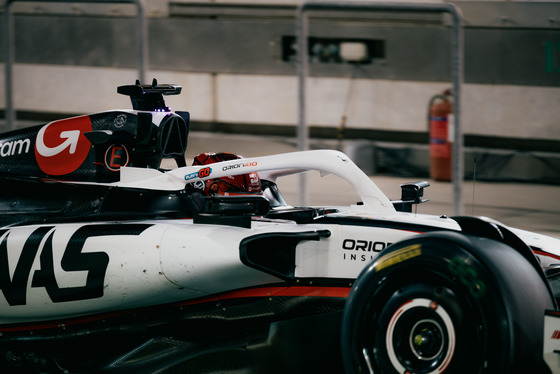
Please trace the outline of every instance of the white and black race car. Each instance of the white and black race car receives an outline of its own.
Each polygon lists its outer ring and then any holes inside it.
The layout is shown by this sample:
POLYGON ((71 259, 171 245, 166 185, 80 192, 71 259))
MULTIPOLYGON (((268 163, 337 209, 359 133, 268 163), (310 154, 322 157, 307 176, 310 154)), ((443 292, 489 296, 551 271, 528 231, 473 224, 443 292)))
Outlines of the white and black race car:
POLYGON ((410 213, 414 204, 422 203, 426 181, 402 185, 402 200, 392 202, 345 154, 327 149, 251 158, 229 157, 187 166, 185 159, 189 126, 188 112, 171 112, 162 96, 181 93, 180 86, 151 84, 120 86, 118 92, 131 97, 133 110, 116 110, 70 118, 3 134, 0 138, 0 369, 2 373, 333 373, 559 373, 560 325, 557 321, 556 278, 560 271, 560 240, 510 228, 493 221, 472 217, 429 216, 410 213), (275 182, 282 176, 312 170, 340 176, 353 186, 361 200, 353 206, 295 207, 286 204, 275 182), (222 192, 216 182, 233 183, 240 175, 253 189, 222 192), (162 159, 175 159, 177 168, 162 169, 162 159))

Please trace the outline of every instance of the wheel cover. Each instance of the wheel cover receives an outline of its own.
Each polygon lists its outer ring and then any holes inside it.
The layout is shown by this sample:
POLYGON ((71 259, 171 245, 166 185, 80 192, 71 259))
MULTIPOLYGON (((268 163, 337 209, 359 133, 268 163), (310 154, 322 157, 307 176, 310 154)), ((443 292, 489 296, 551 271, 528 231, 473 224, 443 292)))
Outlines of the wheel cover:
POLYGON ((404 373, 412 371, 434 374, 443 372, 450 364, 455 348, 456 337, 454 327, 451 318, 445 309, 434 301, 426 298, 415 298, 401 305, 393 314, 387 327, 386 340, 387 353, 390 361, 397 372, 404 373), (400 338, 406 336, 405 340, 400 338))

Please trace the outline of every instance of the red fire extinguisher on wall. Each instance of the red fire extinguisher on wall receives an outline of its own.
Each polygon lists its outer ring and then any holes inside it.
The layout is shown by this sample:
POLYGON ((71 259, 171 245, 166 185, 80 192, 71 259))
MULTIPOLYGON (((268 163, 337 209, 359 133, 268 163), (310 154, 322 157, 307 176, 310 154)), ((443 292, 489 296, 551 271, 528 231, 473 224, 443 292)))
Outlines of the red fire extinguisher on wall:
POLYGON ((428 116, 430 156, 430 177, 435 180, 440 181, 451 181, 452 136, 453 124, 453 106, 451 100, 451 90, 447 90, 442 94, 436 95, 430 98, 428 116))

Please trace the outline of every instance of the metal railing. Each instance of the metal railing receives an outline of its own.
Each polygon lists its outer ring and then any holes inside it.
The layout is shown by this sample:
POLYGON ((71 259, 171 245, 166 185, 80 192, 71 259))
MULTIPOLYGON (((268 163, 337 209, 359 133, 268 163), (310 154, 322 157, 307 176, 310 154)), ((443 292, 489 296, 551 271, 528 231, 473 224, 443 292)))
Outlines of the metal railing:
MULTIPOLYGON (((13 74, 14 54, 13 25, 13 19, 11 11, 11 6, 16 2, 29 2, 34 0, 4 0, 2 33, 4 37, 5 53, 5 114, 7 130, 13 130, 16 118, 13 103, 13 74)), ((144 0, 81 0, 77 1, 69 0, 46 0, 41 2, 58 3, 97 3, 101 4, 120 3, 132 3, 136 5, 137 11, 137 26, 136 30, 137 42, 137 53, 139 74, 139 78, 141 82, 145 81, 146 72, 148 68, 148 59, 147 28, 145 18, 145 13, 144 0)))
MULTIPOLYGON (((297 134, 299 150, 308 150, 309 131, 306 120, 306 79, 309 71, 308 40, 308 12, 314 10, 353 10, 399 12, 428 13, 449 13, 452 19, 451 56, 451 72, 454 101, 454 140, 452 156, 454 208, 454 214, 459 215, 463 214, 462 188, 464 169, 463 136, 461 126, 461 89, 463 81, 463 73, 464 47, 462 21, 463 17, 460 8, 450 3, 419 3, 377 2, 373 3, 344 1, 306 1, 298 6, 297 13, 297 28, 296 32, 298 40, 297 63, 298 85, 298 123, 297 134)), ((307 205, 307 189, 305 175, 302 175, 300 181, 300 205, 307 205)))

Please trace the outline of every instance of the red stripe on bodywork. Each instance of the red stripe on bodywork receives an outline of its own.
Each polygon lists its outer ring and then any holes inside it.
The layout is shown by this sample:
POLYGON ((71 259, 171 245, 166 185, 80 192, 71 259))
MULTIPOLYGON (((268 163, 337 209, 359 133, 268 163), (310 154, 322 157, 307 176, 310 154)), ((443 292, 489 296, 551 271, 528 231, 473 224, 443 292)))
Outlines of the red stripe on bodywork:
POLYGON ((310 287, 302 286, 284 287, 279 286, 275 287, 266 287, 249 289, 229 292, 207 299, 208 298, 187 302, 180 305, 190 305, 215 300, 221 300, 241 298, 260 297, 277 297, 281 296, 304 297, 347 297, 350 291, 350 287, 310 287))
POLYGON ((546 252, 545 252, 541 250, 533 250, 533 253, 536 255, 538 255, 553 258, 560 261, 560 256, 556 255, 546 252))
POLYGON ((22 324, 0 327, 0 332, 20 331, 50 329, 55 328, 62 328, 66 326, 72 326, 112 318, 155 309, 164 307, 169 308, 186 306, 218 301, 225 300, 248 298, 271 297, 323 297, 344 298, 348 297, 351 287, 320 287, 298 286, 289 287, 275 286, 270 287, 262 287, 228 292, 218 295, 190 301, 149 307, 138 309, 112 312, 98 315, 46 322, 34 324, 22 324))

